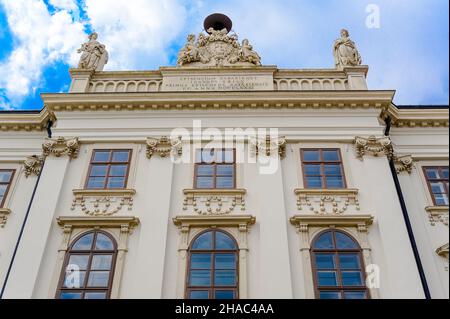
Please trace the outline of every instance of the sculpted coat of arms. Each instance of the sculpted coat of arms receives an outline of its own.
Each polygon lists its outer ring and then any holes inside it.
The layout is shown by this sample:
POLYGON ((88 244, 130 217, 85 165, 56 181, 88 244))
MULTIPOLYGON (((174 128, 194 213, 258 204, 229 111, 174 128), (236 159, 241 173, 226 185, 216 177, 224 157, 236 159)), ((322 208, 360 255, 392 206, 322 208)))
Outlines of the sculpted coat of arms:
POLYGON ((189 64, 191 66, 230 66, 234 65, 239 66, 261 66, 261 57, 255 52, 247 39, 243 40, 241 45, 238 41, 238 36, 234 33, 229 34, 228 29, 217 30, 210 28, 207 30, 208 34, 200 33, 197 39, 192 33, 187 38, 187 42, 183 48, 179 51, 178 58, 178 66, 185 66, 189 64))

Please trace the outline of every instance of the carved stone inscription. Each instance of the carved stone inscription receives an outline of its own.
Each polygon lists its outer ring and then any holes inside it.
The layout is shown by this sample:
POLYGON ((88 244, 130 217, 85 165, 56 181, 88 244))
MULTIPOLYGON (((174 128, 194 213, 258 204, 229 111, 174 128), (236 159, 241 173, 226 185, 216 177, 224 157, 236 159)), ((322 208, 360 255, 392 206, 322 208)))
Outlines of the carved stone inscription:
POLYGON ((188 75, 184 76, 169 76, 163 78, 162 91, 256 91, 273 90, 273 77, 265 75, 188 75))

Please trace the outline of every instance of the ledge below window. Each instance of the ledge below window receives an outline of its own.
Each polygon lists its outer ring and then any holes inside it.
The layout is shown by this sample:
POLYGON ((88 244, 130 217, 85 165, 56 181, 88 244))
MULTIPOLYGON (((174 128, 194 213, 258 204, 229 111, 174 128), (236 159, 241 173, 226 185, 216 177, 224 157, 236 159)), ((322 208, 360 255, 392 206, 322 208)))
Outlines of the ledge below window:
POLYGON ((7 221, 8 217, 11 212, 11 210, 7 208, 0 208, 0 226, 2 229, 5 225, 7 221))
POLYGON ((130 196, 135 194, 137 192, 133 189, 74 189, 73 192, 74 195, 89 196, 124 196, 128 195, 130 196))
POLYGON ((350 189, 352 188, 344 189, 313 189, 297 188, 293 190, 296 195, 353 195, 357 195, 359 191, 358 189, 350 189))
POLYGON ((247 189, 184 189, 183 192, 186 195, 245 195, 247 191, 245 190, 247 189))

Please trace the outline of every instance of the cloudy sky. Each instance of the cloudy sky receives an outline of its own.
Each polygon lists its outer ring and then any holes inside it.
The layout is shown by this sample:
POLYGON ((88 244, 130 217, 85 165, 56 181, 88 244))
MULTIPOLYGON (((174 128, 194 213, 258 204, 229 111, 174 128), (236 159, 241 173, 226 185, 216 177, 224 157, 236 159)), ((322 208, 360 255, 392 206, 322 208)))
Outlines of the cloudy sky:
POLYGON ((342 27, 349 29, 351 37, 356 43, 363 58, 363 63, 370 66, 368 80, 370 89, 397 89, 396 104, 449 104, 449 0, 200 0, 0 0, 0 109, 39 109, 43 106, 38 94, 42 92, 66 92, 70 83, 68 68, 77 65, 79 55, 75 52, 93 30, 99 33, 99 41, 106 44, 111 59, 104 70, 143 70, 156 69, 160 66, 175 65, 177 52, 184 43, 187 34, 201 32, 204 18, 211 13, 223 12, 232 18, 235 32, 242 38, 249 38, 266 65, 276 65, 281 68, 333 68, 332 45, 342 27), (379 26, 368 28, 366 21, 379 9, 379 26))

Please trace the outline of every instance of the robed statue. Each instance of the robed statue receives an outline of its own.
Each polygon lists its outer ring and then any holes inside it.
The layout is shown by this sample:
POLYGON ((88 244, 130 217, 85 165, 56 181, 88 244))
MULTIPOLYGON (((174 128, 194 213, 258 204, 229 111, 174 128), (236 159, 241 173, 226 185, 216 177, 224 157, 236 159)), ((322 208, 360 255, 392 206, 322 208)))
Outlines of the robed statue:
POLYGON ((77 68, 98 71, 102 71, 105 65, 108 61, 108 53, 104 45, 97 41, 98 35, 96 32, 89 35, 89 42, 83 43, 81 47, 77 52, 82 54, 77 68))
POLYGON ((349 32, 345 29, 341 29, 341 38, 337 39, 334 44, 333 51, 335 63, 336 67, 340 69, 350 66, 356 66, 361 65, 362 61, 361 57, 357 49, 355 44, 349 37, 349 32))

